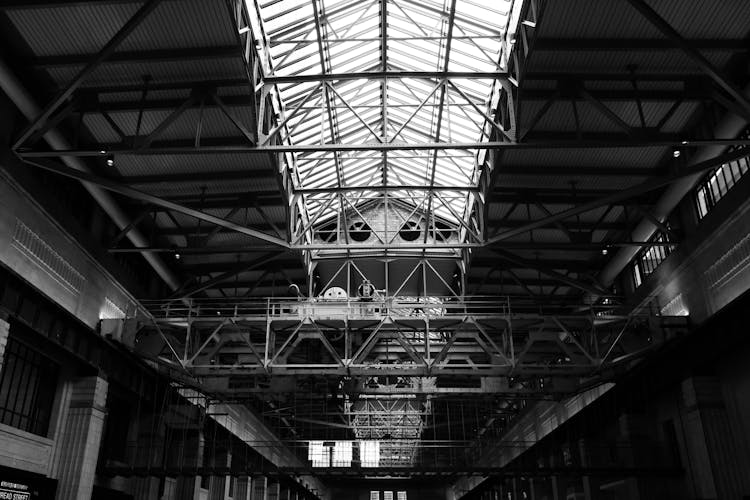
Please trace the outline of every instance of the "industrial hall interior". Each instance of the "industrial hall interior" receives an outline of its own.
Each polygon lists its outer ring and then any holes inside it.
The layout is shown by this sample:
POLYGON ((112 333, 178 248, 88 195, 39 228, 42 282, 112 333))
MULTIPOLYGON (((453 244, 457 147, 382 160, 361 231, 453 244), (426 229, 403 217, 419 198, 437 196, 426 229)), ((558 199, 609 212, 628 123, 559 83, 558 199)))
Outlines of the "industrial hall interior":
POLYGON ((750 231, 750 0, 0 0, 0 500, 750 500, 750 320, 750 231))

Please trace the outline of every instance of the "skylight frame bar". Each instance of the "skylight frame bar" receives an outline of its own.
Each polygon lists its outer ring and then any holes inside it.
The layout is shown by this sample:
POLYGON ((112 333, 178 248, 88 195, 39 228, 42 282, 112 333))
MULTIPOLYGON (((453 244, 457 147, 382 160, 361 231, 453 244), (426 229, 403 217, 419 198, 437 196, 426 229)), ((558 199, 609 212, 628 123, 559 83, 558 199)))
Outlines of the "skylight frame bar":
MULTIPOLYGON (((342 14, 348 10, 362 6, 356 2, 339 2, 340 6, 338 5, 331 11, 326 13, 326 17, 337 16, 342 14)), ((268 33, 270 42, 277 34, 268 33)), ((301 3, 306 3, 306 0, 305 0, 301 3)))
MULTIPOLYGON (((323 83, 319 83, 308 93, 302 101, 300 105, 294 108, 291 113, 282 120, 275 128, 271 130, 266 138, 262 144, 263 146, 267 145, 270 140, 283 129, 290 119, 294 117, 300 109, 300 107, 310 99, 321 86, 323 83)), ((288 137, 290 134, 287 134, 288 137)))
MULTIPOLYGON (((494 66, 498 70, 502 70, 501 65, 499 60, 495 60, 491 54, 487 53, 487 49, 478 44, 476 40, 477 37, 473 37, 468 35, 460 25, 456 27, 467 36, 457 38, 460 40, 467 40, 471 44, 475 46, 481 53, 483 53, 489 62, 490 65, 494 66)), ((502 49, 501 47, 498 51, 498 59, 502 49)))
MULTIPOLYGON (((449 10, 448 25, 446 30, 447 38, 445 48, 444 61, 442 65, 444 71, 447 71, 450 60, 451 39, 455 18, 457 0, 451 0, 449 10)), ((435 141, 440 141, 440 136, 444 109, 443 107, 447 90, 447 86, 444 85, 441 89, 439 101, 440 105, 437 111, 436 123, 434 131, 435 141)), ((437 160, 438 150, 433 151, 432 166, 429 183, 430 188, 434 187, 437 167, 437 160)), ((432 214, 433 203, 432 200, 432 191, 430 191, 426 216, 429 218, 432 214)), ((428 232, 425 231, 423 243, 427 243, 428 232)))
MULTIPOLYGON (((369 38, 348 37, 345 39, 340 39, 332 38, 324 39, 324 42, 333 44, 358 41, 372 42, 377 42, 381 39, 379 37, 369 38)), ((389 41, 432 40, 442 40, 446 37, 438 36, 416 36, 414 37, 389 37, 389 41)), ((482 39, 494 39, 501 41, 503 37, 492 35, 478 35, 474 36, 470 35, 464 36, 454 36, 453 40, 482 39)), ((315 43, 315 40, 295 39, 279 40, 277 39, 273 41, 276 46, 280 45, 302 43, 315 43)))
MULTIPOLYGON (((342 35, 334 34, 336 35, 334 39, 341 40, 348 40, 350 31, 356 26, 361 23, 375 19, 378 17, 377 11, 373 14, 366 18, 364 17, 373 5, 374 6, 377 2, 377 0, 372 0, 362 11, 361 15, 356 19, 351 22, 342 35)), ((330 37, 328 37, 323 40, 324 43, 329 43, 330 37)), ((330 25, 333 30, 333 26, 330 21, 326 22, 330 25)), ((341 18, 335 18, 334 21, 339 21, 337 20, 341 18)))
MULTIPOLYGON (((283 55, 283 57, 276 61, 274 74, 302 74, 316 66, 314 65, 308 66, 301 69, 291 69, 309 60, 310 57, 314 56, 317 51, 316 49, 309 50, 309 48, 301 50, 296 47, 285 53, 279 55, 283 55), (298 56, 292 60, 288 59, 293 55, 298 56)), ((278 58, 273 56, 273 53, 270 57, 278 58)))
MULTIPOLYGON (((443 17, 449 14, 438 7, 437 4, 433 3, 428 0, 419 0, 419 2, 412 0, 400 0, 398 1, 403 2, 413 6, 417 9, 421 9, 435 13, 443 17), (432 3, 432 5, 428 4, 432 3)), ((465 24, 470 25, 494 34, 503 38, 503 32, 499 31, 495 31, 487 27, 486 22, 475 18, 468 19, 465 17, 459 17, 460 21, 465 24)))
POLYGON ((338 74, 333 73, 321 74, 275 75, 269 75, 264 78, 264 85, 273 85, 285 83, 307 83, 325 80, 353 80, 386 78, 391 79, 407 79, 424 80, 434 83, 440 78, 459 79, 508 80, 510 74, 506 71, 494 71, 486 72, 476 71, 458 72, 434 70, 424 71, 416 71, 398 67, 390 64, 390 69, 385 73, 378 71, 354 72, 338 74))
MULTIPOLYGON (((452 49, 456 52, 453 53, 467 57, 482 63, 488 66, 494 66, 499 68, 499 64, 490 62, 488 63, 482 59, 473 54, 468 53, 460 50, 452 49)), ((444 37, 437 39, 433 42, 432 37, 427 38, 415 38, 413 41, 425 41, 430 43, 434 43, 438 47, 440 46, 440 42, 447 39, 444 37)), ((405 40, 400 42, 406 47, 419 51, 423 50, 423 48, 415 45, 412 42, 412 40, 405 40)), ((393 27, 394 31, 399 28, 393 27)), ((454 42, 457 39, 453 38, 454 42)), ((405 31, 404 29, 399 31, 405 31)), ((456 61, 451 61, 454 63, 456 61)))

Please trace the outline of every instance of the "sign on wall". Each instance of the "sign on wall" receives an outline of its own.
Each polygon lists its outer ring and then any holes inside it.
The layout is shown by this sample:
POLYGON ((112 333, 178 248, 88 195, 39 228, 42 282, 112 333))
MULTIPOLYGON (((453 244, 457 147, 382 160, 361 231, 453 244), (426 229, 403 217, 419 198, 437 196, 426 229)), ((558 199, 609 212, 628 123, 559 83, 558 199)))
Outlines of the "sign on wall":
POLYGON ((30 486, 26 484, 7 481, 0 481, 0 500, 31 500, 31 490, 30 486))

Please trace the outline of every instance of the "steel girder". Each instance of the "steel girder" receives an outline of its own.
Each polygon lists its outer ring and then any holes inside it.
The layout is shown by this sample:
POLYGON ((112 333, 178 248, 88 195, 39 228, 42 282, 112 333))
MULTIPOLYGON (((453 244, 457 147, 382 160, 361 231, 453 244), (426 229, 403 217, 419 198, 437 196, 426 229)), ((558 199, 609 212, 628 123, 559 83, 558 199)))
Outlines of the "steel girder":
POLYGON ((687 318, 651 317, 633 315, 615 316, 604 310, 586 315, 515 314, 507 303, 496 299, 443 297, 438 298, 393 297, 370 301, 278 300, 229 302, 192 300, 189 307, 180 302, 148 303, 155 317, 142 331, 137 351, 160 364, 196 380, 208 382, 213 392, 241 395, 244 386, 253 393, 251 378, 313 376, 354 378, 359 388, 379 388, 385 393, 428 393, 446 387, 443 375, 475 380, 474 388, 482 392, 537 393, 563 392, 611 373, 684 329, 687 318), (510 381, 525 381, 515 389, 510 381))

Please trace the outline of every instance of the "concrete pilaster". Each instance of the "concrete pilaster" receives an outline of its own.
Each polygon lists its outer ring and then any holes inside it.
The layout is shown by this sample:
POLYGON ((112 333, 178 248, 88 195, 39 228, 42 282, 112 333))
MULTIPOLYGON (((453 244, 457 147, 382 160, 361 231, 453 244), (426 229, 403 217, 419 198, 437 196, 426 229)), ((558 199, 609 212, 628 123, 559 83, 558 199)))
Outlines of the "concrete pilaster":
POLYGON ((267 486, 267 493, 266 500, 280 500, 280 483, 276 481, 268 481, 267 486))
POLYGON ((175 431, 180 433, 178 437, 168 451, 168 464, 184 472, 188 475, 180 476, 176 480, 174 500, 196 500, 199 498, 201 477, 197 474, 197 469, 203 466, 203 458, 205 443, 203 434, 200 430, 188 429, 189 430, 175 431))
POLYGON ((236 478, 235 483, 235 491, 233 499, 236 500, 251 500, 252 493, 253 483, 251 478, 247 476, 241 476, 236 478))
POLYGON ((60 452, 54 465, 54 476, 58 479, 57 499, 62 500, 91 498, 106 411, 105 407, 108 388, 108 383, 100 377, 79 378, 71 382, 69 401, 65 423, 60 438, 60 452))
POLYGON ((176 478, 166 477, 164 480, 164 491, 162 497, 158 500, 176 500, 176 492, 177 482, 176 478))
POLYGON ((291 491, 291 489, 287 486, 283 485, 281 486, 280 495, 280 500, 292 500, 291 491))
POLYGON ((552 476, 551 479, 552 499, 557 500, 567 500, 567 483, 566 478, 560 476, 552 476))
POLYGON ((154 500, 159 498, 159 488, 160 482, 159 478, 153 477, 135 477, 131 479, 131 493, 133 497, 133 500, 154 500))
MULTIPOLYGON (((227 476, 223 475, 212 475, 209 480, 209 485, 208 500, 225 500, 228 495, 229 481, 227 476)), ((212 466, 219 470, 225 469, 229 470, 231 463, 231 452, 228 450, 217 450, 212 460, 212 466)))
POLYGON ((268 480, 265 476, 261 476, 253 479, 253 491, 252 500, 268 500, 267 491, 268 480))

